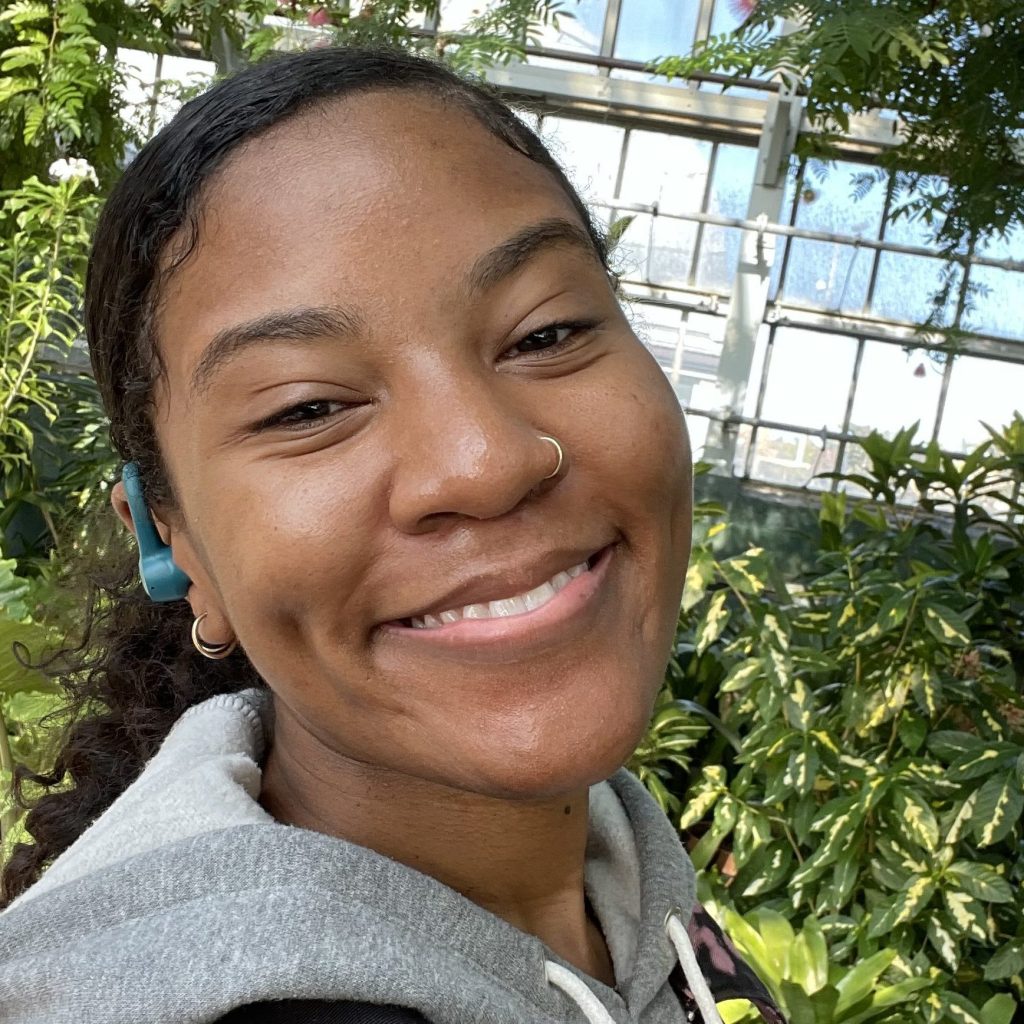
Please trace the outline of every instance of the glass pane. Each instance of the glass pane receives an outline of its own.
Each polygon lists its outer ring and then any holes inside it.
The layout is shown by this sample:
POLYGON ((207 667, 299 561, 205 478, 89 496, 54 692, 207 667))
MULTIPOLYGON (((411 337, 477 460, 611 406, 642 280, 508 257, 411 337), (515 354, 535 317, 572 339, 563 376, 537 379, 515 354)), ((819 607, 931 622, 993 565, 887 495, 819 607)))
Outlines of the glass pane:
POLYGON ((816 308, 848 312, 862 311, 866 300, 873 261, 872 251, 851 246, 793 238, 790 242, 790 253, 783 292, 785 298, 816 308))
POLYGON ((839 430, 842 426, 849 394, 856 351, 856 341, 852 337, 827 334, 792 328, 778 328, 775 333, 769 365, 768 378, 761 415, 764 419, 817 429, 839 430))
POLYGON ((692 455, 694 462, 698 461, 703 458, 710 422, 706 417, 686 413, 686 421, 691 447, 692 455))
POLYGON ((718 366, 722 351, 726 321, 725 317, 693 312, 684 314, 682 352, 677 375, 673 382, 683 406, 711 410, 719 409, 722 403, 717 382, 718 366))
POLYGON ((933 215, 933 223, 929 224, 922 213, 909 213, 905 216, 899 212, 921 198, 928 198, 943 194, 947 189, 946 181, 934 177, 923 179, 915 184, 913 188, 904 185, 904 180, 898 176, 893 186, 893 192, 890 204, 890 218, 885 224, 883 237, 888 240, 903 244, 935 248, 934 235, 941 225, 943 218, 933 215))
MULTIPOLYGON (((960 325, 968 330, 1007 338, 1024 339, 1024 272, 1002 270, 994 267, 972 266, 969 273, 969 287, 967 303, 960 325)), ((1024 258, 1023 252, 1016 258, 1024 258)))
POLYGON ((623 276, 635 280, 642 280, 664 285, 685 285, 689 283, 690 270, 696 245, 697 227, 695 223, 642 214, 637 215, 623 234, 614 255, 614 264, 623 276))
POLYGON ((1015 412, 1024 408, 1024 365, 961 355, 954 362, 939 434, 939 443, 945 450, 965 452, 985 440, 987 434, 981 420, 996 429, 1000 429, 1011 421, 1015 412))
POLYGON ((735 477, 747 478, 747 460, 750 449, 750 444, 753 428, 749 425, 743 424, 738 428, 732 472, 735 477))
POLYGON ((811 229, 845 235, 855 238, 878 238, 880 230, 885 198, 886 186, 884 181, 876 182, 859 198, 854 195, 862 176, 874 174, 874 169, 866 165, 840 160, 832 168, 812 160, 805 171, 800 198, 797 208, 796 225, 811 229))
POLYGON ((630 306, 630 321, 634 331, 662 368, 672 378, 673 369, 680 358, 682 349, 681 310, 677 307, 671 307, 653 304, 635 303, 630 306))
POLYGON ((918 440, 926 440, 932 437, 944 370, 944 361, 923 350, 908 351, 897 345, 867 340, 860 367, 849 432, 865 435, 875 430, 891 438, 901 429, 919 421, 918 440))
POLYGON ((616 35, 614 55, 623 59, 647 61, 657 57, 688 53, 692 49, 701 0, 623 0, 616 35))
POLYGON ((750 474, 752 478, 774 484, 795 487, 811 486, 815 489, 829 489, 830 481, 813 480, 817 474, 831 471, 835 468, 838 446, 835 441, 822 441, 821 437, 795 432, 778 430, 761 426, 757 432, 750 474))
POLYGON ((645 131, 632 131, 628 141, 626 159, 620 196, 630 202, 651 203, 656 201, 667 209, 684 212, 699 211, 702 205, 707 182, 712 146, 708 142, 677 136, 645 131))
MULTIPOLYGON (((608 0, 578 0, 561 8, 554 22, 538 27, 538 44, 544 48, 568 50, 582 53, 599 54, 603 32, 608 0)), ((582 71, 585 65, 578 65, 582 71)))
MULTIPOLYGON (((747 214, 756 165, 757 151, 749 147, 722 144, 718 147, 707 206, 708 212, 728 217, 744 218, 747 214)), ((697 284, 724 291, 732 286, 738 261, 742 231, 705 224, 701 242, 701 250, 697 273, 697 284)))
MULTIPOLYGON (((918 324, 925 322, 934 311, 932 300, 943 286, 945 265, 942 260, 899 253, 881 252, 871 308, 876 315, 890 319, 918 324)), ((953 270, 954 284, 946 303, 935 323, 940 326, 948 326, 954 321, 962 272, 958 267, 953 270)))
MULTIPOLYGON (((859 198, 854 198, 855 181, 860 176, 872 173, 866 165, 842 161, 830 168, 817 161, 809 161, 798 198, 795 224, 808 229, 859 238, 878 238, 885 198, 885 184, 877 183, 859 198)), ((818 308, 846 311, 857 311, 863 308, 874 260, 874 252, 835 243, 793 239, 790 244, 790 255, 784 290, 785 296, 818 308)))
MULTIPOLYGON (((851 443, 847 445, 843 461, 842 471, 849 475, 854 474, 871 478, 873 474, 873 467, 870 457, 859 444, 851 443)), ((855 482, 844 480, 838 483, 838 488, 854 498, 864 498, 872 496, 868 490, 855 482)), ((918 498, 918 489, 912 481, 909 486, 896 492, 896 503, 901 504, 915 504, 918 498)), ((919 433, 918 440, 928 440, 919 433)))
POLYGON ((735 30, 750 16, 757 4, 757 0, 715 0, 710 30, 710 35, 717 35, 735 30))
POLYGON ((544 117, 541 135, 586 201, 612 197, 618 172, 624 129, 599 123, 554 117, 544 117))
POLYGON ((995 235, 979 243, 977 247, 977 255, 995 259, 1003 259, 1024 260, 1024 228, 1017 227, 1003 235, 995 235))

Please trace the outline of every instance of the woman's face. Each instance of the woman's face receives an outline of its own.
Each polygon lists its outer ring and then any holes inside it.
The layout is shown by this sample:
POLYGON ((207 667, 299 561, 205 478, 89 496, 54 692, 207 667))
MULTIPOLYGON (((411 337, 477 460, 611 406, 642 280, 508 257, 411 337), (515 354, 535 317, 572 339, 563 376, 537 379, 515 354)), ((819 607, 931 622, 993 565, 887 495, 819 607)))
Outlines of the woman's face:
POLYGON ((209 613, 203 637, 213 643, 234 634, 280 704, 328 749, 354 761, 491 796, 536 797, 568 793, 607 776, 626 759, 645 728, 670 648, 690 546, 690 453, 679 406, 662 372, 633 334, 569 199, 545 169, 510 149, 467 115, 434 99, 398 91, 347 98, 278 127, 233 155, 204 199, 197 248, 167 282, 156 327, 167 376, 157 395, 157 431, 181 510, 167 516, 175 559, 190 576, 192 609, 209 613), (567 569, 576 575, 555 596, 541 586, 567 569), (558 476, 548 479, 558 456, 542 433, 559 439, 566 457, 558 476), (530 605, 490 605, 538 589, 530 605))

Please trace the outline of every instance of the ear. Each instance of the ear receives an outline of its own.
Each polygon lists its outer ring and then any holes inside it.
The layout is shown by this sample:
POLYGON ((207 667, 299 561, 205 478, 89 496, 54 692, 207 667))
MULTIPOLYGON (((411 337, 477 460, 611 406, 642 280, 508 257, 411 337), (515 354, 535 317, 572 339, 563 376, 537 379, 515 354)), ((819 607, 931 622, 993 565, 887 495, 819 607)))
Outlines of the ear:
MULTIPOLYGON (((111 504, 115 512, 134 537, 138 535, 136 530, 123 482, 119 479, 111 488, 111 504)), ((163 543, 168 544, 170 540, 170 529, 150 508, 150 514, 153 519, 157 532, 163 543)))

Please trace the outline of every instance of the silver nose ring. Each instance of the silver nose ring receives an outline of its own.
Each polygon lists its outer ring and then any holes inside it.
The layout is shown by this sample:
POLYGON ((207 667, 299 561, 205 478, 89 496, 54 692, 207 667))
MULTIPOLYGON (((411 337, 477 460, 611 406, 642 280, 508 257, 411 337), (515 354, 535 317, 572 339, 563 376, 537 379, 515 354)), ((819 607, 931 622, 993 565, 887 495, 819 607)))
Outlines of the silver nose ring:
POLYGON ((557 463, 553 471, 542 479, 546 480, 557 476, 561 469, 563 464, 564 455, 562 447, 558 441, 553 437, 545 435, 538 435, 542 440, 550 442, 555 447, 557 454, 557 463))

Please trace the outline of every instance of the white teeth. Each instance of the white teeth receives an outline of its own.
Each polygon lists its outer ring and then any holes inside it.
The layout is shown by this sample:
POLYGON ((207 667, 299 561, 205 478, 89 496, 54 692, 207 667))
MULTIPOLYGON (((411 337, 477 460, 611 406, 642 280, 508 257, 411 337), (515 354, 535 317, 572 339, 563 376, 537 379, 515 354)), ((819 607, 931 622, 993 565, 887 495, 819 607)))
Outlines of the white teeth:
POLYGON ((590 569, 586 561, 556 574, 552 579, 543 583, 527 593, 486 603, 474 603, 459 609, 448 609, 436 615, 426 615, 422 617, 414 617, 410 620, 413 629, 434 628, 464 619, 482 619, 513 616, 542 607, 572 580, 590 569))
POLYGON ((529 610, 533 610, 540 607, 553 597, 557 592, 554 586, 550 583, 545 583, 524 595, 524 602, 529 610))

